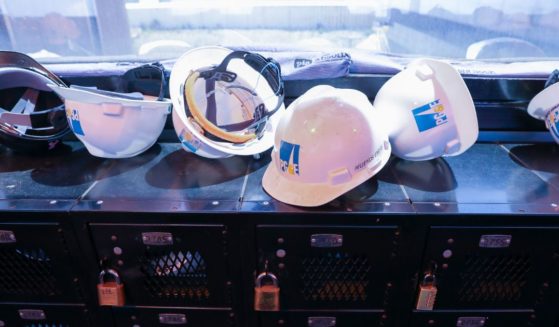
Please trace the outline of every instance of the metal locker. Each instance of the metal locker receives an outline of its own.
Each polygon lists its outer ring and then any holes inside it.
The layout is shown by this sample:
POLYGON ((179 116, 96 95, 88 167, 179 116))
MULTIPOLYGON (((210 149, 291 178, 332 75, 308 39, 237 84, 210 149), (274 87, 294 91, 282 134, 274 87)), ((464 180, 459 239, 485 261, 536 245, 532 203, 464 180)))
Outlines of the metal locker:
POLYGON ((422 270, 417 278, 421 280, 423 274, 434 273, 436 280, 437 292, 434 310, 483 309, 487 310, 506 309, 532 310, 548 302, 552 295, 550 291, 557 279, 558 247, 557 240, 559 236, 558 228, 502 227, 432 227, 429 234, 422 270))
POLYGON ((25 304, 4 304, 0 306, 0 326, 13 327, 84 327, 91 326, 87 316, 87 311, 84 305, 39 305, 35 304, 31 305, 25 304))
POLYGON ((222 225, 177 225, 167 224, 163 225, 103 224, 91 224, 90 229, 100 262, 104 265, 112 268, 117 271, 123 283, 127 305, 174 306, 183 306, 222 307, 229 306, 231 302, 232 283, 229 278, 227 235, 226 227, 222 225))
POLYGON ((0 223, 0 302, 78 302, 82 298, 81 293, 68 250, 63 231, 57 223, 0 223))
POLYGON ((281 290, 281 310, 321 309, 344 310, 352 309, 371 310, 379 310, 385 307, 395 286, 394 271, 398 249, 399 231, 396 226, 280 226, 262 225, 257 228, 257 247, 258 253, 257 272, 267 269, 278 277, 281 290))

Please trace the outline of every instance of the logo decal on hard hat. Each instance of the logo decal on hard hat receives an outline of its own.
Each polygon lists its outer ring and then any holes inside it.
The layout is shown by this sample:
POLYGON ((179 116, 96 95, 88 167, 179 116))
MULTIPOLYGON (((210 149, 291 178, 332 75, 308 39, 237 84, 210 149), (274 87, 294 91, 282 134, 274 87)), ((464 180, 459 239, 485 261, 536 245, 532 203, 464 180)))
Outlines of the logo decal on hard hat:
POLYGON ((445 107, 441 104, 439 99, 419 107, 412 110, 419 132, 423 132, 430 129, 437 127, 448 122, 448 118, 445 112, 445 107))
POLYGON ((300 175, 299 159, 299 155, 300 145, 290 143, 282 140, 280 146, 279 157, 280 155, 280 165, 282 172, 286 172, 291 175, 300 175))
POLYGON ((294 68, 301 68, 309 65, 312 64, 312 60, 308 59, 295 59, 293 65, 294 68))
POLYGON ((201 141, 197 138, 188 130, 184 128, 179 136, 179 139, 182 145, 186 147, 189 150, 194 153, 195 152, 201 147, 201 141))
POLYGON ((70 126, 74 133, 78 135, 85 136, 85 134, 81 126, 78 111, 77 109, 67 109, 66 112, 68 118, 70 123, 70 126))

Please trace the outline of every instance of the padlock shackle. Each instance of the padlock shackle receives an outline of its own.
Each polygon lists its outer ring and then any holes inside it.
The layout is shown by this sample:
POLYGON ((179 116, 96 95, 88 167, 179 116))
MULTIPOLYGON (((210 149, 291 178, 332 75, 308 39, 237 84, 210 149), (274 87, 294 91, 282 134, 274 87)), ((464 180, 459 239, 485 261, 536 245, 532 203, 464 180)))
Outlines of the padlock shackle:
POLYGON ((425 274, 421 283, 421 285, 425 285, 430 284, 435 285, 436 283, 436 278, 435 274, 429 272, 425 274))
POLYGON ((120 277, 117 271, 109 268, 110 269, 105 269, 100 272, 99 277, 99 283, 101 284, 105 282, 104 279, 107 274, 113 277, 116 284, 122 284, 120 277))
POLYGON ((260 287, 262 286, 262 282, 265 278, 269 277, 272 282, 272 283, 274 286, 278 286, 279 284, 278 279, 273 273, 267 272, 262 272, 264 273, 259 274, 256 279, 255 284, 256 287, 260 287))

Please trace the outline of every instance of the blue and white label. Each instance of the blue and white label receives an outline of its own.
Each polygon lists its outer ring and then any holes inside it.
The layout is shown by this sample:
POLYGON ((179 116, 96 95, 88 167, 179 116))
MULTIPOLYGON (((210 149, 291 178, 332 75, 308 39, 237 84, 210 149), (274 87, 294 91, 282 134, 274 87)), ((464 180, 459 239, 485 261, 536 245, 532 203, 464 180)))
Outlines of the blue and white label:
POLYGON ((190 151, 194 153, 202 146, 201 141, 197 138, 189 131, 187 129, 183 129, 179 136, 179 139, 182 145, 190 151))
POLYGON ((294 68, 301 68, 309 65, 312 64, 313 61, 310 59, 303 59, 299 58, 294 60, 294 65, 293 63, 294 68))
POLYGON ((423 132, 436 127, 444 124, 448 122, 448 118, 445 111, 443 104, 441 104, 439 99, 419 107, 412 110, 419 132, 423 132))
POLYGON ((300 168, 299 159, 300 145, 287 142, 282 140, 280 146, 279 156, 280 158, 280 165, 282 172, 287 173, 291 175, 300 175, 300 168))
POLYGON ((550 131, 555 139, 559 141, 559 108, 557 109, 553 109, 549 114, 548 120, 549 126, 550 131))
POLYGON ((70 126, 73 132, 77 135, 79 135, 84 136, 85 134, 82 128, 80 121, 79 114, 77 109, 67 109, 66 112, 68 120, 69 120, 70 126))

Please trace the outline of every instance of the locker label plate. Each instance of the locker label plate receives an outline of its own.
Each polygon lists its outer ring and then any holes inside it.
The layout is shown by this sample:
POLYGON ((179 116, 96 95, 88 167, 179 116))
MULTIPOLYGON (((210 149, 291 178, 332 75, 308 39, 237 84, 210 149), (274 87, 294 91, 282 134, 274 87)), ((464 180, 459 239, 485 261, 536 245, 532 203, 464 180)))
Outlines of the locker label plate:
POLYGON ((485 326, 486 318, 484 317, 459 317, 456 326, 459 327, 481 327, 485 326))
POLYGON ((161 324, 172 325, 186 325, 187 323, 187 319, 185 315, 181 314, 166 313, 164 314, 159 314, 159 321, 161 324))
POLYGON ((26 320, 42 320, 46 319, 46 316, 43 310, 37 309, 20 309, 22 310, 18 310, 19 315, 21 319, 26 320))
POLYGON ((341 247, 343 244, 343 235, 337 234, 312 234, 310 240, 311 247, 326 248, 341 247))
POLYGON ((310 327, 335 327, 336 325, 336 318, 334 317, 310 317, 307 319, 308 325, 310 327))
POLYGON ((482 235, 479 242, 479 247, 484 248, 506 248, 510 246, 512 240, 512 236, 510 235, 482 235))
POLYGON ((164 232, 145 232, 143 233, 142 234, 142 241, 144 245, 163 246, 168 245, 172 245, 173 243, 173 237, 172 233, 164 232))
POLYGON ((10 243, 14 243, 16 242, 16 238, 14 233, 12 232, 14 231, 4 230, 0 230, 0 242, 1 244, 10 243))

